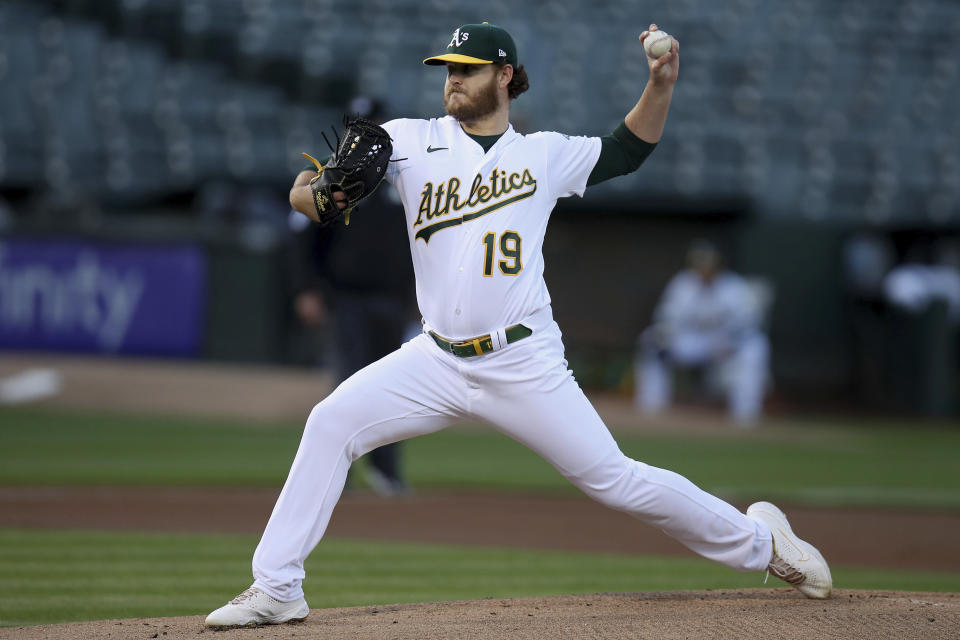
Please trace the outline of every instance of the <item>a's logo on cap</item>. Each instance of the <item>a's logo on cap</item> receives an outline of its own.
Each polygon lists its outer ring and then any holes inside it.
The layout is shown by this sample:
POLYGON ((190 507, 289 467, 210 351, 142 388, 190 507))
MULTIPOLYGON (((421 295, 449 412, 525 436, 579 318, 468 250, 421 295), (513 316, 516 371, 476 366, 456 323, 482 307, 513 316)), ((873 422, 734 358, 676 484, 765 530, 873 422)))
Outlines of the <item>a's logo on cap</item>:
POLYGON ((446 47, 458 47, 468 40, 469 32, 460 33, 460 29, 458 28, 453 32, 453 36, 450 42, 446 47))

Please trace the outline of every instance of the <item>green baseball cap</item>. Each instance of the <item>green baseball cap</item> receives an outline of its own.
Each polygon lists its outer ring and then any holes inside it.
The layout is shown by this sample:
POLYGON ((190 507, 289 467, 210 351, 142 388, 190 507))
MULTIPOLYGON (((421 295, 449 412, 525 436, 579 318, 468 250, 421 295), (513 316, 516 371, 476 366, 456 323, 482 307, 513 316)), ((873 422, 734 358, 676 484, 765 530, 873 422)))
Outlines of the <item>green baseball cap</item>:
POLYGON ((516 46, 511 36, 501 27, 485 22, 481 24, 469 24, 461 26, 454 31, 446 52, 423 60, 424 65, 442 65, 448 62, 467 64, 489 64, 494 63, 509 64, 517 68, 517 55, 516 46))

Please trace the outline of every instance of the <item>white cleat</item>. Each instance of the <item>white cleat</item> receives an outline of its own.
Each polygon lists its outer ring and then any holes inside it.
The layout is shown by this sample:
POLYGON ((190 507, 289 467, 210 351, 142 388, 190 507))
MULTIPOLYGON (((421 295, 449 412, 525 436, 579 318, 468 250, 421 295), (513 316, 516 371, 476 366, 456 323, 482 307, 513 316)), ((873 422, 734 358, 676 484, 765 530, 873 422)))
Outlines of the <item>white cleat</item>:
POLYGON ((768 502, 756 502, 747 509, 746 514, 749 518, 763 522, 768 525, 772 533, 774 550, 773 555, 768 567, 768 572, 787 582, 808 598, 825 599, 830 597, 832 590, 832 578, 828 565, 819 551, 810 544, 798 538, 791 528, 784 513, 774 505, 768 502))
POLYGON ((204 622, 207 627, 223 627, 252 626, 270 624, 279 624, 287 622, 304 620, 309 615, 309 607, 303 597, 291 602, 279 601, 254 587, 250 587, 227 604, 209 614, 204 622))

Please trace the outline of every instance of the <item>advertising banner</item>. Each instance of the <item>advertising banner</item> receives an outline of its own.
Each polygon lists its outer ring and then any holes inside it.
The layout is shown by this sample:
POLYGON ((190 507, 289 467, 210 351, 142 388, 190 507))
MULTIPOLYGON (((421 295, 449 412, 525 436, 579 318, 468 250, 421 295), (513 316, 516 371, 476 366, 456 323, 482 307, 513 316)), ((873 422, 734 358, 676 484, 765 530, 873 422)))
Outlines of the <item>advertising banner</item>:
POLYGON ((100 243, 86 241, 13 238, 0 239, 0 348, 60 351, 195 356, 201 353, 205 326, 206 262, 202 248, 186 245, 148 245, 100 243))

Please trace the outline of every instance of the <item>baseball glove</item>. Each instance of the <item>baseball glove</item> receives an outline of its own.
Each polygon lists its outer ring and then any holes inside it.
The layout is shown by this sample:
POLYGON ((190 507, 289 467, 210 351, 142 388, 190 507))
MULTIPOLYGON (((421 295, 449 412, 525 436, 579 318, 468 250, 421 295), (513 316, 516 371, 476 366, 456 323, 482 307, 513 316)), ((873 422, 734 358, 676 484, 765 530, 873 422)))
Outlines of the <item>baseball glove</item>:
POLYGON ((388 163, 392 154, 392 143, 388 133, 380 126, 366 119, 345 117, 343 137, 338 139, 336 148, 324 137, 334 154, 325 167, 307 153, 301 154, 316 165, 319 174, 310 181, 319 222, 322 227, 330 226, 342 215, 348 225, 350 214, 359 202, 373 193, 385 176, 388 163), (342 210, 338 208, 333 196, 335 191, 343 191, 347 200, 347 206, 342 210))

